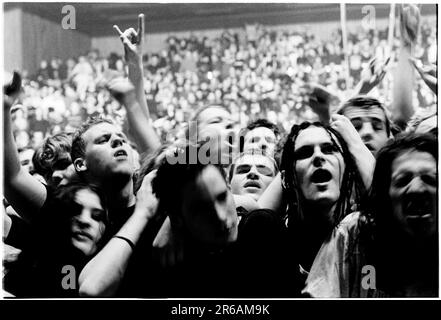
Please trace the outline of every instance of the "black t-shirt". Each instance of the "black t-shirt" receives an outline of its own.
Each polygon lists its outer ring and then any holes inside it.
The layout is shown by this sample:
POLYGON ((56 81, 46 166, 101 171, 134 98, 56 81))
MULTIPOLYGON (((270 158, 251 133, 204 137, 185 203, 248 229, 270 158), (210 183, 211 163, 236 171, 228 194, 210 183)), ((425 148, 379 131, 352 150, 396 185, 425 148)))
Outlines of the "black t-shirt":
POLYGON ((184 251, 184 261, 172 267, 166 268, 160 266, 158 258, 153 256, 152 245, 153 239, 162 223, 160 220, 157 225, 145 231, 127 270, 125 279, 118 295, 128 297, 154 297, 158 298, 171 297, 266 297, 297 297, 301 294, 295 267, 297 266, 287 247, 285 226, 280 218, 273 212, 269 210, 256 210, 242 215, 237 241, 222 249, 209 251, 198 248, 194 245, 186 247, 184 251))
POLYGON ((28 236, 29 240, 25 244, 16 265, 9 272, 4 281, 5 289, 18 297, 78 297, 78 277, 84 263, 73 251, 69 250, 68 236, 67 231, 69 219, 65 216, 67 213, 67 208, 63 207, 55 200, 53 189, 47 187, 47 195, 46 200, 39 212, 34 216, 29 227, 28 236), (74 268, 74 283, 70 286, 63 287, 63 280, 68 273, 63 272, 63 267, 70 265, 74 268))

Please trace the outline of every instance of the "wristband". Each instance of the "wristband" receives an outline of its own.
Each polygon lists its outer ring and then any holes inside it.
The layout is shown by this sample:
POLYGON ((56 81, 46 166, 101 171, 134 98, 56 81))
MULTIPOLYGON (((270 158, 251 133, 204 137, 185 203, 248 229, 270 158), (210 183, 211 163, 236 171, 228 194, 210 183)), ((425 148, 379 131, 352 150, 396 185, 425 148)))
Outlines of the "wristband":
POLYGON ((118 236, 116 235, 112 238, 118 238, 123 240, 127 242, 133 251, 134 249, 135 251, 135 246, 133 242, 129 239, 125 237, 121 236, 118 236))

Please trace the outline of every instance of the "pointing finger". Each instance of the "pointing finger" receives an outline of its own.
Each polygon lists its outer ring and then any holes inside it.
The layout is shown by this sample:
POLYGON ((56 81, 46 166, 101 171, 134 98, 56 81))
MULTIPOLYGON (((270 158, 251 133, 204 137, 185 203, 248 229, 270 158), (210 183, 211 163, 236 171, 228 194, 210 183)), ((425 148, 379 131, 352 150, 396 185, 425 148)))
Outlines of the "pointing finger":
POLYGON ((113 28, 118 32, 119 36, 123 36, 123 33, 117 25, 113 25, 113 28))
POLYGON ((138 43, 142 43, 143 42, 143 38, 145 27, 145 23, 144 14, 139 14, 138 19, 138 43))

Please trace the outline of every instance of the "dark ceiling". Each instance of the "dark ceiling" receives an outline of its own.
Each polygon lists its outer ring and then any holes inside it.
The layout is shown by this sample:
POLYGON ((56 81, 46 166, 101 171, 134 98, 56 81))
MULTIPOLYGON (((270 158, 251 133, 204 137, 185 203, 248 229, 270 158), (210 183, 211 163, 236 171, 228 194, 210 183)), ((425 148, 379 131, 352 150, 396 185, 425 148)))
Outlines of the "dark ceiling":
MULTIPOLYGON (((144 13, 146 17, 146 31, 152 33, 217 28, 229 28, 242 27, 246 23, 285 24, 339 20, 340 16, 339 4, 329 4, 260 3, 148 3, 49 3, 5 3, 5 9, 17 6, 21 6, 24 10, 34 13, 53 21, 61 22, 63 16, 61 9, 64 5, 69 4, 75 6, 77 30, 93 36, 113 35, 112 24, 118 24, 122 29, 132 26, 136 26, 138 13, 144 13)), ((347 19, 361 19, 363 15, 361 9, 362 5, 347 5, 347 19)), ((389 13, 389 4, 377 4, 376 17, 386 17, 389 13)), ((422 14, 436 13, 436 5, 423 5, 422 14)))

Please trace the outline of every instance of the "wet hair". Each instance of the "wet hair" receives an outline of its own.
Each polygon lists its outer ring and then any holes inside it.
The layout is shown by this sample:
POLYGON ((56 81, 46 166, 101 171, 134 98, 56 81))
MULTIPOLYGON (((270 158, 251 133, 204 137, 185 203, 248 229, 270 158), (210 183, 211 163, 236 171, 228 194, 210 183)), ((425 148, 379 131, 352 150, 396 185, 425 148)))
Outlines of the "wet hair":
POLYGON ((158 210, 165 212, 170 216, 181 214, 181 206, 183 201, 182 192, 188 183, 195 180, 205 168, 211 165, 217 168, 224 179, 226 179, 224 170, 219 166, 208 163, 208 164, 201 163, 198 159, 194 162, 190 161, 190 154, 200 150, 197 146, 188 145, 184 147, 179 147, 174 150, 174 156, 177 157, 182 153, 185 158, 185 163, 176 162, 175 164, 170 163, 169 157, 163 157, 158 167, 156 176, 152 182, 152 186, 153 192, 159 200, 158 210))
POLYGON ((281 136, 281 131, 279 127, 275 124, 271 122, 266 119, 258 119, 256 120, 251 122, 244 128, 240 130, 239 135, 239 149, 242 153, 244 149, 245 139, 246 134, 256 128, 262 127, 267 128, 274 132, 277 140, 281 136))
POLYGON ((389 232, 392 223, 391 216, 392 208, 389 194, 389 190, 391 182, 392 168, 392 164, 395 159, 403 153, 411 151, 426 152, 430 154, 437 160, 437 153, 438 151, 436 139, 430 134, 403 134, 390 142, 380 150, 378 154, 372 183, 369 195, 362 203, 362 210, 363 214, 371 224, 375 224, 376 232, 389 232))
POLYGON ((366 96, 358 96, 353 98, 352 98, 345 102, 340 108, 337 112, 338 114, 345 115, 346 110, 351 107, 356 107, 364 109, 378 108, 381 109, 385 117, 386 132, 388 136, 389 136, 393 127, 389 117, 385 108, 380 101, 374 98, 366 96))
POLYGON ((393 161, 398 157, 404 153, 413 151, 430 153, 437 162, 438 149, 437 140, 432 134, 407 134, 399 135, 396 139, 391 141, 379 151, 376 161, 376 165, 373 177, 371 188, 367 197, 362 200, 361 207, 361 213, 359 221, 360 235, 360 241, 366 249, 366 253, 367 261, 381 271, 377 273, 378 279, 377 283, 382 290, 392 290, 398 284, 396 279, 388 279, 388 274, 398 274, 400 270, 390 270, 390 262, 396 255, 405 254, 409 247, 405 243, 403 235, 397 227, 392 214, 393 211, 392 204, 389 194, 389 189, 391 184, 392 168, 393 161), (397 246, 397 242, 401 244, 397 246))
POLYGON ((85 123, 74 133, 73 138, 72 144, 71 155, 72 162, 79 158, 83 158, 85 156, 85 152, 86 144, 83 138, 84 133, 92 127, 102 123, 106 123, 114 125, 113 121, 100 117, 92 117, 85 123))
POLYGON ((311 122, 303 122, 302 124, 293 126, 286 140, 283 150, 280 169, 284 174, 284 198, 288 200, 288 228, 292 224, 297 227, 300 227, 298 223, 304 220, 304 214, 300 202, 301 197, 300 192, 300 187, 297 180, 295 170, 295 143, 300 132, 311 127, 323 128, 329 136, 333 144, 337 146, 343 157, 345 165, 345 169, 340 189, 340 193, 334 213, 334 228, 338 225, 345 216, 351 212, 351 200, 357 203, 364 189, 362 181, 355 162, 344 140, 336 130, 319 122, 309 123, 311 122))
POLYGON ((42 145, 36 150, 32 159, 34 167, 34 172, 38 173, 44 177, 48 182, 51 178, 52 174, 55 170, 64 169, 73 162, 71 161, 72 135, 68 133, 59 133, 45 139, 42 145))
POLYGON ((234 172, 236 165, 237 161, 241 159, 243 157, 247 155, 251 155, 252 156, 256 155, 259 156, 263 156, 271 160, 272 164, 273 163, 275 175, 279 172, 279 168, 277 163, 273 157, 269 155, 264 152, 249 151, 247 152, 243 152, 238 155, 234 160, 232 164, 229 169, 228 181, 231 182, 233 175, 234 177, 234 172))
POLYGON ((157 149, 152 153, 148 154, 143 160, 139 170, 136 174, 136 178, 134 184, 134 190, 136 195, 137 190, 138 191, 142 184, 144 177, 152 171, 158 168, 171 146, 170 144, 164 143, 157 149))

